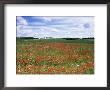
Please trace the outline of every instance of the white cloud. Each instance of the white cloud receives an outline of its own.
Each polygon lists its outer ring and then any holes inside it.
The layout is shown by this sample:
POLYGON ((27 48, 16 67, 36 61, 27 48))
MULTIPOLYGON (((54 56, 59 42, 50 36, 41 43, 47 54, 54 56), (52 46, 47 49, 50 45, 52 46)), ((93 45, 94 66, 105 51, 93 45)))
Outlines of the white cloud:
POLYGON ((17 16, 17 24, 20 25, 28 25, 28 23, 23 17, 19 16, 17 16))
POLYGON ((17 36, 26 36, 41 37, 57 37, 55 38, 60 37, 62 38, 67 37, 75 38, 82 37, 93 37, 94 35, 94 17, 31 17, 35 19, 36 19, 36 22, 32 22, 31 21, 32 25, 29 25, 30 22, 27 22, 24 18, 20 17, 19 16, 18 21, 23 24, 18 24, 17 27, 17 36), (41 23, 40 21, 37 21, 38 18, 41 19, 41 23))
POLYGON ((52 19, 47 17, 43 17, 41 18, 45 21, 52 21, 52 19))
POLYGON ((43 23, 39 22, 32 22, 28 24, 31 26, 39 26, 46 25, 46 24, 42 22, 43 23))

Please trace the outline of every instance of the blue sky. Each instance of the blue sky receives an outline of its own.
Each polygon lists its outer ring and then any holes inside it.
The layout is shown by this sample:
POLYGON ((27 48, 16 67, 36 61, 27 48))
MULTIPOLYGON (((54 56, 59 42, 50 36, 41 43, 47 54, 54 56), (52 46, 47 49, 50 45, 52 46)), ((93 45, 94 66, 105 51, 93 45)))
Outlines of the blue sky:
POLYGON ((94 37, 94 17, 92 16, 84 17, 86 16, 17 16, 16 19, 16 25, 17 33, 17 37, 34 37, 39 38, 46 37, 63 38, 79 38, 94 37))

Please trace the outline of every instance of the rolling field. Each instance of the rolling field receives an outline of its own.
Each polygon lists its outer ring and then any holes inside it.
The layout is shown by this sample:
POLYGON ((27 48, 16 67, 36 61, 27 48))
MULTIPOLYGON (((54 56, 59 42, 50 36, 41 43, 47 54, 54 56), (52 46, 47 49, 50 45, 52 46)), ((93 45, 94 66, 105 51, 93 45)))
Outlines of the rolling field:
POLYGON ((16 74, 94 74, 94 40, 85 39, 79 40, 81 39, 74 40, 56 39, 17 39, 16 46, 16 74))

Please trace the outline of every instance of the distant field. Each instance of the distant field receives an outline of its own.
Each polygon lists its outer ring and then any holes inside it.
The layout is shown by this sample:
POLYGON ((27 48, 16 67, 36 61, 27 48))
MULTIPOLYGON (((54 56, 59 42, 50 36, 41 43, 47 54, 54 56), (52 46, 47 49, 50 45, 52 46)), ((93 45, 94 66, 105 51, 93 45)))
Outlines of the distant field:
POLYGON ((19 74, 94 74, 94 39, 80 39, 74 40, 56 39, 17 39, 16 46, 16 73, 19 74))

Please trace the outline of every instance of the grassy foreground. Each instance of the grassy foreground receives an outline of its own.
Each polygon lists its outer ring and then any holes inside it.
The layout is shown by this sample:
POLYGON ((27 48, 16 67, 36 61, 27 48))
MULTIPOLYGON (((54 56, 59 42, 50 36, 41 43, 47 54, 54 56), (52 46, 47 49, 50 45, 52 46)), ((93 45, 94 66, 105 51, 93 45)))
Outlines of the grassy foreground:
POLYGON ((41 39, 17 39, 16 46, 16 73, 19 74, 94 74, 94 40, 88 40, 90 39, 84 40, 74 40, 56 39, 45 39, 47 40, 41 39))

